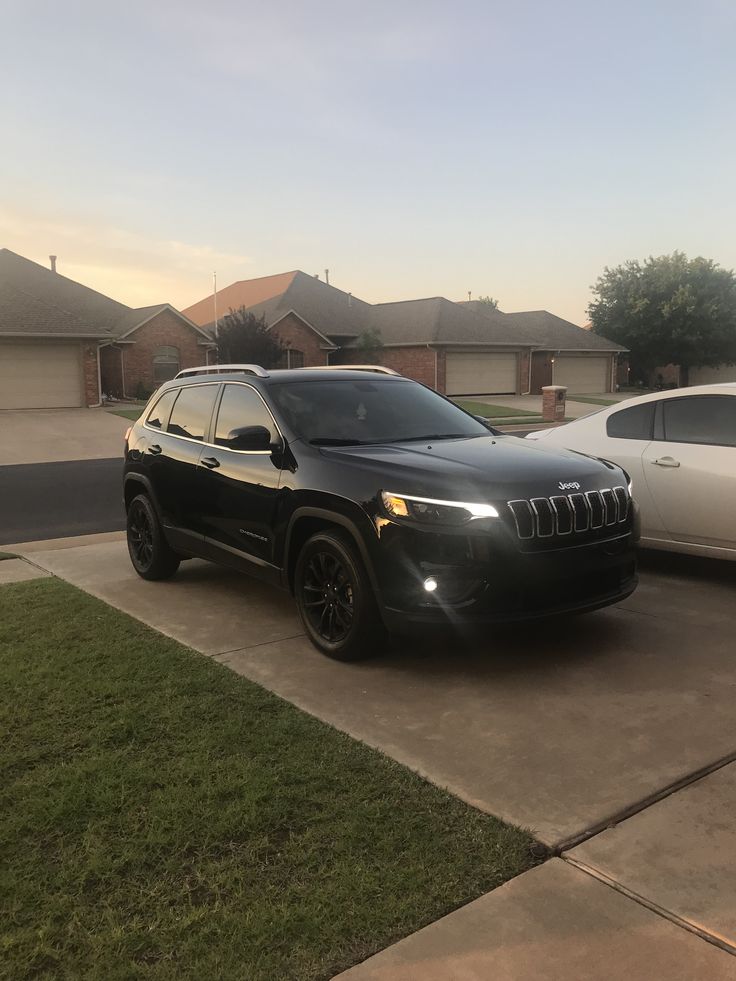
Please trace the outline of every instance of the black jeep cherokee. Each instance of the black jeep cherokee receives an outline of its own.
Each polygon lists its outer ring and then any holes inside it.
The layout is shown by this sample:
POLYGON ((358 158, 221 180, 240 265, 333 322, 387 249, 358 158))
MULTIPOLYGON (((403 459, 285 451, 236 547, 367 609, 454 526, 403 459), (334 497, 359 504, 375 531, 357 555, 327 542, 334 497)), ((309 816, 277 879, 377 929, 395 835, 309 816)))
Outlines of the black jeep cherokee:
POLYGON ((637 585, 634 551, 636 518, 625 471, 610 463, 490 431, 482 422, 423 385, 396 375, 302 369, 267 372, 255 366, 186 371, 157 391, 126 439, 124 486, 129 552, 136 571, 147 580, 173 576, 183 558, 199 556, 258 576, 293 592, 308 636, 326 655, 347 661, 372 653, 385 631, 414 624, 495 622, 594 609, 624 599, 637 585))

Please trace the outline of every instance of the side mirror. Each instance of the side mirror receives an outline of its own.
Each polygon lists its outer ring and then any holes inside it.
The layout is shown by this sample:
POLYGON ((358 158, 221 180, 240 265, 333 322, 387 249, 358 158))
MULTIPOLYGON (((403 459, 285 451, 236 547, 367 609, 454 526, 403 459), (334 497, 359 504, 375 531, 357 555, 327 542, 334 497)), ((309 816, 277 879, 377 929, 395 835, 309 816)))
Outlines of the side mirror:
POLYGON ((263 426, 247 426, 231 430, 228 434, 226 444, 229 449, 244 451, 268 451, 273 449, 270 430, 263 426))

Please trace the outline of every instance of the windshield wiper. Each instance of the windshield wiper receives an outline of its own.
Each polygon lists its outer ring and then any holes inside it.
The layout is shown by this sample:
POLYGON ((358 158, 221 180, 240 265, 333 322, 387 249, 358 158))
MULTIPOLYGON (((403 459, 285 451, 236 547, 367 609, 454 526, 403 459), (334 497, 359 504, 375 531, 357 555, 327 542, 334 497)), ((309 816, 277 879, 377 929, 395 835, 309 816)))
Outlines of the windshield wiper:
POLYGON ((475 434, 461 433, 435 433, 416 436, 410 436, 392 439, 388 442, 396 443, 399 442, 422 441, 462 438, 469 438, 475 434))
POLYGON ((319 446, 342 446, 365 445, 371 445, 365 441, 354 439, 350 439, 326 437, 316 437, 307 441, 312 445, 319 446))

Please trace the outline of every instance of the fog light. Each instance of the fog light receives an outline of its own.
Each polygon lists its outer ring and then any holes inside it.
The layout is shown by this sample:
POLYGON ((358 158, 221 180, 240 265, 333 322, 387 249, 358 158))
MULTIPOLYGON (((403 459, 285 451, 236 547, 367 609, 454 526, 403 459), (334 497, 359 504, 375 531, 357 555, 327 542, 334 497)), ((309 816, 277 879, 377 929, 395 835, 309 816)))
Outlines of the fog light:
POLYGON ((424 587, 425 591, 430 592, 434 592, 438 587, 437 580, 433 577, 429 577, 424 580, 424 587))

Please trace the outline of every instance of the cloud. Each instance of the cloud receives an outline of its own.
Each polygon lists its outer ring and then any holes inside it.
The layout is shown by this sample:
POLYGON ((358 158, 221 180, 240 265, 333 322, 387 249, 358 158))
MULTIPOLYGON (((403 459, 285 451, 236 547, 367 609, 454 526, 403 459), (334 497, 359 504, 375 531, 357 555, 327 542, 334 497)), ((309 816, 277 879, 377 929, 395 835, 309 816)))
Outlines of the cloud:
POLYGON ((46 266, 49 254, 57 254, 59 272, 131 306, 141 306, 166 301, 183 308, 211 291, 213 271, 217 270, 219 282, 223 284, 256 274, 251 271, 253 261, 249 256, 220 250, 210 245, 159 239, 126 229, 92 221, 65 220, 61 217, 47 218, 16 209, 0 208, 0 244, 46 266))

